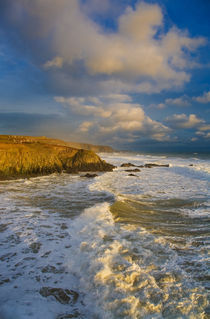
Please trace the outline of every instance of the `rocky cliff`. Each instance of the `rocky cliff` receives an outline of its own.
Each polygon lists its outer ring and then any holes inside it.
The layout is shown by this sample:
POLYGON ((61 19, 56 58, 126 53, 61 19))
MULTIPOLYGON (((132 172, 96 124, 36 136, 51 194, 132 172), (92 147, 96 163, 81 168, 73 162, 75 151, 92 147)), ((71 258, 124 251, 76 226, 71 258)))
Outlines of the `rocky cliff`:
POLYGON ((0 179, 9 179, 21 177, 26 177, 51 174, 52 173, 65 171, 69 173, 74 173, 80 171, 112 171, 113 166, 100 159, 101 158, 92 151, 70 147, 64 142, 59 140, 49 139, 45 137, 34 137, 14 136, 10 135, 8 136, 2 135, 0 138, 0 179))

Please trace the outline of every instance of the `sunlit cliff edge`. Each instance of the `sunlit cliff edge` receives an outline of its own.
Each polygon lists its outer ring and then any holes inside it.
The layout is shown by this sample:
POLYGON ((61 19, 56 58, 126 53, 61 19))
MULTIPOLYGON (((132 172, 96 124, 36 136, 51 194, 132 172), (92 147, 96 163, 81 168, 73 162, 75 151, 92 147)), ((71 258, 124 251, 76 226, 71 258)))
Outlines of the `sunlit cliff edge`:
POLYGON ((93 152, 93 150, 100 152, 101 151, 111 151, 112 149, 106 146, 97 146, 88 144, 70 143, 60 140, 43 137, 17 136, 11 135, 0 135, 0 180, 43 175, 47 175, 56 172, 60 173, 64 171, 68 173, 75 173, 79 171, 112 171, 113 166, 100 159, 98 155, 93 152), (82 149, 81 146, 82 146, 88 149, 82 149))

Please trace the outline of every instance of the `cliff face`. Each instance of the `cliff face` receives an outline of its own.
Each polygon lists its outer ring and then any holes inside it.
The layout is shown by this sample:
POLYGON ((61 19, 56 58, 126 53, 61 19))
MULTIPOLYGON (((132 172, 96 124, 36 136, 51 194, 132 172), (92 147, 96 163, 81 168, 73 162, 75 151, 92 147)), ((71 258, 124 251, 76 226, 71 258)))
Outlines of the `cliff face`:
POLYGON ((91 151, 81 150, 67 146, 63 145, 57 144, 57 140, 53 140, 45 138, 26 137, 6 136, 0 136, 0 179, 8 179, 12 178, 45 175, 55 172, 59 172, 66 171, 70 173, 80 171, 112 171, 113 166, 100 159, 100 157, 91 151))
POLYGON ((113 166, 100 159, 100 157, 92 151, 84 150, 82 149, 77 151, 75 155, 73 157, 64 159, 63 163, 66 170, 70 172, 73 171, 109 171, 113 169, 113 166))

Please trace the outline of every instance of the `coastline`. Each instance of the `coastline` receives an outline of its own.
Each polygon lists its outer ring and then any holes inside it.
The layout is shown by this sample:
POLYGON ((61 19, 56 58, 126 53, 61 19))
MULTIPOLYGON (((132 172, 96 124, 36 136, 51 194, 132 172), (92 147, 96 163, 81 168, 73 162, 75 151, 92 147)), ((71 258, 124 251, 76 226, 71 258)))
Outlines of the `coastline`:
POLYGON ((58 140, 54 140, 45 138, 26 138, 14 136, 0 136, 0 180, 14 180, 20 178, 26 178, 49 175, 53 173, 60 173, 64 172, 69 173, 87 172, 89 171, 94 172, 99 171, 103 172, 112 170, 114 166, 104 161, 95 153, 91 150, 79 149, 68 146, 66 142, 60 141, 58 145, 58 140))
POLYGON ((17 318, 33 318, 42 317, 44 312, 46 319, 75 317, 90 319, 94 317, 113 319, 120 317, 135 318, 139 316, 165 318, 189 316, 197 319, 208 313, 207 302, 207 293, 208 283, 206 279, 207 263, 207 233, 209 189, 207 187, 209 179, 202 161, 194 159, 193 166, 189 166, 191 159, 170 159, 170 167, 143 168, 131 178, 122 163, 132 163, 141 167, 147 162, 155 161, 164 164, 168 164, 168 158, 156 157, 107 154, 103 158, 117 167, 113 172, 109 172, 92 179, 82 178, 78 175, 68 174, 49 176, 0 184, 1 235, 1 263, 2 263, 0 316, 6 319, 11 318, 14 312, 17 318))

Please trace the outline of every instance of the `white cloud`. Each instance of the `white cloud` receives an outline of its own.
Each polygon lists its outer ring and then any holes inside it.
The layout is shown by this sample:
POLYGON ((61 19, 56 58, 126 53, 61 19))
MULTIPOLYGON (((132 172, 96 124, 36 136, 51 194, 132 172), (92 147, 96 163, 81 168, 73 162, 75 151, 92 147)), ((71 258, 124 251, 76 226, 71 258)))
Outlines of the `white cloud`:
POLYGON ((89 130, 94 124, 93 122, 85 121, 79 126, 79 130, 82 132, 88 132, 89 130))
MULTIPOLYGON (((159 5, 142 2, 137 3, 135 8, 128 7, 126 11, 119 17, 117 31, 107 32, 90 18, 78 0, 35 0, 31 1, 21 0, 12 1, 8 0, 10 4, 12 21, 18 31, 24 36, 24 40, 30 42, 31 53, 42 59, 47 58, 41 64, 48 68, 60 68, 69 79, 70 90, 78 77, 82 77, 85 73, 94 83, 101 82, 101 86, 109 86, 111 80, 116 86, 111 89, 116 92, 159 92, 164 89, 168 89, 184 85, 190 78, 190 74, 186 71, 193 63, 187 52, 192 52, 205 43, 203 38, 192 38, 186 33, 174 27, 167 32, 164 32, 164 19, 162 10, 159 5), (29 23, 31 27, 26 27, 29 23)), ((99 3, 102 11, 110 8, 110 1, 103 1, 99 3)), ((89 0, 88 2, 93 9, 99 2, 98 0, 89 0)), ((55 76, 55 82, 54 86, 59 85, 58 80, 55 76)))
POLYGON ((92 129, 99 139, 101 136, 105 137, 116 136, 120 138, 122 135, 127 139, 131 139, 135 140, 135 134, 137 139, 142 137, 144 138, 157 140, 159 141, 168 140, 170 129, 161 123, 153 120, 146 115, 141 105, 132 102, 131 97, 119 94, 115 95, 100 96, 96 99, 92 97, 83 98, 77 97, 66 98, 62 97, 55 97, 55 100, 60 103, 64 104, 65 107, 69 107, 72 112, 82 115, 87 119, 81 123, 79 127, 79 131, 91 134, 92 129))
POLYGON ((170 127, 177 129, 182 128, 186 129, 191 128, 195 128, 206 122, 204 120, 197 118, 198 117, 194 114, 190 114, 188 117, 186 114, 175 114, 171 116, 166 118, 166 122, 168 123, 170 127))
POLYGON ((202 131, 198 131, 197 130, 196 135, 203 138, 208 139, 210 138, 210 132, 206 132, 208 133, 202 131))
POLYGON ((196 102, 203 103, 209 103, 210 101, 210 91, 206 92, 204 92, 202 96, 195 97, 193 98, 196 102))
POLYGON ((201 124, 203 125, 199 126, 199 131, 196 132, 196 135, 204 138, 209 139, 210 137, 210 124, 201 124))
POLYGON ((200 131, 196 131, 196 133, 195 134, 202 137, 203 136, 205 136, 205 133, 200 131))
POLYGON ((150 107, 159 109, 163 109, 169 106, 186 107, 191 105, 190 100, 191 99, 187 96, 185 95, 177 98, 171 98, 165 99, 165 101, 161 103, 157 104, 151 104, 150 107))
POLYGON ((179 106, 184 107, 182 106, 186 107, 184 106, 190 106, 191 104, 188 97, 186 96, 181 96, 183 97, 174 98, 170 98, 166 99, 164 103, 167 105, 179 106))
POLYGON ((63 59, 60 57, 56 57, 53 59, 48 61, 44 64, 44 68, 48 69, 49 68, 54 67, 58 68, 62 68, 63 64, 63 59))
POLYGON ((202 131, 210 131, 210 124, 205 124, 201 126, 200 129, 202 131))
POLYGON ((210 139, 210 132, 208 132, 205 136, 206 139, 210 139))

